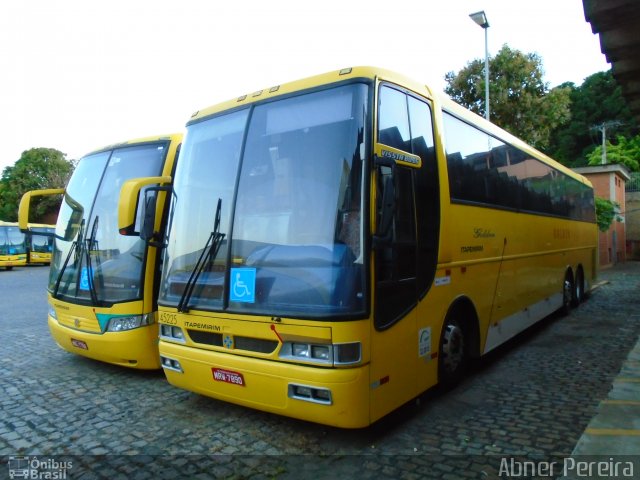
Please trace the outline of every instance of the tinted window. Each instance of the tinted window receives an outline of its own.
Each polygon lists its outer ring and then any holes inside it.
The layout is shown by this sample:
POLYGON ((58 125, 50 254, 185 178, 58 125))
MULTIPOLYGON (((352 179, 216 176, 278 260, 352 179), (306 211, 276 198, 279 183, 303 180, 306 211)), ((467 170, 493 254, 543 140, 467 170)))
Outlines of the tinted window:
POLYGON ((445 112, 443 116, 451 201, 466 202, 593 222, 595 218, 592 189, 549 165, 514 147, 509 145, 445 112))

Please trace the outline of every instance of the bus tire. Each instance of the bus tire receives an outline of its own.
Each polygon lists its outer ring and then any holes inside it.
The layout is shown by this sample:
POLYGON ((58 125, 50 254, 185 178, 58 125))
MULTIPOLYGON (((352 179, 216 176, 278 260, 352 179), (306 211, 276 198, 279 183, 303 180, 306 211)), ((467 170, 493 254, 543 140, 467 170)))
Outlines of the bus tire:
POLYGON ((574 290, 574 284, 571 273, 570 271, 566 271, 565 277, 563 281, 562 296, 562 305, 560 309, 561 315, 565 316, 569 314, 571 309, 574 290))
POLYGON ((468 356, 467 353, 467 341, 464 329, 455 312, 448 315, 444 322, 441 334, 439 349, 438 376, 439 383, 445 387, 449 387, 454 385, 459 382, 463 375, 466 368, 468 356))
POLYGON ((576 307, 584 301, 584 276, 582 268, 578 267, 576 274, 576 276, 573 287, 572 300, 572 306, 576 307))

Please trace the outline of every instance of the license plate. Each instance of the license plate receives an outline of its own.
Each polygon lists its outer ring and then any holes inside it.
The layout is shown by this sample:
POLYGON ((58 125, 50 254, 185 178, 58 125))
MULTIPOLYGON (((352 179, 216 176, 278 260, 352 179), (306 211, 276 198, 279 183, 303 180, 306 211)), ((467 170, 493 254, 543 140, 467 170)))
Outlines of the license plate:
POLYGON ((71 341, 72 345, 76 347, 81 349, 88 350, 88 346, 87 345, 84 341, 78 340, 72 338, 71 341))
POLYGON ((244 379, 243 375, 240 373, 223 369, 217 368, 212 368, 213 379, 217 381, 234 384, 241 386, 245 386, 244 379))

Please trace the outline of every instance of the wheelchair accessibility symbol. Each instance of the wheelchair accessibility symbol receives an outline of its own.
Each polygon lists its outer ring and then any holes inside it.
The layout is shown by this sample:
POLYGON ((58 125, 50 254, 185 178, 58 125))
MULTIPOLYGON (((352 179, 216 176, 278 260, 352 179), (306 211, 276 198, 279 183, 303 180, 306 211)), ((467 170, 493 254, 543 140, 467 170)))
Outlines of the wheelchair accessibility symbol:
POLYGON ((93 270, 86 267, 83 267, 81 271, 80 283, 79 288, 81 290, 88 291, 90 288, 89 280, 89 276, 90 274, 93 278, 93 270))
POLYGON ((230 296, 230 301, 238 302, 255 303, 256 268, 232 268, 230 272, 231 281, 230 296))

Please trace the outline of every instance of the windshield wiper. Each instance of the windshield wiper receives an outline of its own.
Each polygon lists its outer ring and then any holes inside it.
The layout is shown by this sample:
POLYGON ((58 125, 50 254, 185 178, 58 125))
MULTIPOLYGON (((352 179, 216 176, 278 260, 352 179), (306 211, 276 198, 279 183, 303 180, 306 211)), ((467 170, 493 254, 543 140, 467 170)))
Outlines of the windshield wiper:
MULTIPOLYGON (((86 241, 85 252, 85 256, 87 267, 87 281, 92 302, 93 305, 98 306, 98 298, 93 276, 93 269, 91 257, 91 252, 96 244, 96 237, 99 220, 99 216, 95 216, 93 224, 89 238, 86 241)), ((98 253, 98 255, 98 265, 100 262, 98 253)))
POLYGON ((77 264, 79 256, 78 253, 78 245, 82 245, 83 241, 83 237, 85 220, 83 219, 80 224, 76 240, 72 242, 71 246, 63 264, 57 277, 52 294, 53 298, 57 298, 58 293, 62 279, 68 265, 71 255, 75 253, 74 260, 74 264, 77 264))
POLYGON ((204 269, 205 265, 211 265, 217 256, 219 249, 226 234, 220 233, 221 205, 222 199, 219 197, 217 205, 213 230, 208 238, 206 243, 188 279, 177 308, 179 313, 184 313, 188 312, 188 304, 196 284, 197 280, 204 269))

